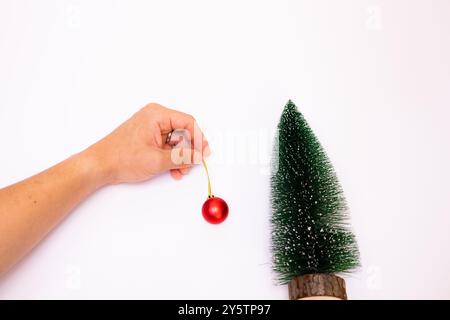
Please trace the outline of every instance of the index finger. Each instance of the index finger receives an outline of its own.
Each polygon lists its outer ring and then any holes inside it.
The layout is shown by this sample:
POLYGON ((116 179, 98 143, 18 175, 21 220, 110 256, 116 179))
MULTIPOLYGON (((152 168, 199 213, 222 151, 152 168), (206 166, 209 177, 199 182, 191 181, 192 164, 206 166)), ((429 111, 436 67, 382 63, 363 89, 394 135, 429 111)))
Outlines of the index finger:
POLYGON ((194 117, 190 115, 176 110, 166 109, 167 111, 166 115, 160 119, 159 124, 162 133, 168 133, 180 129, 184 130, 188 133, 188 137, 187 137, 190 141, 193 148, 203 152, 208 146, 208 142, 205 136, 200 128, 197 123, 194 117))

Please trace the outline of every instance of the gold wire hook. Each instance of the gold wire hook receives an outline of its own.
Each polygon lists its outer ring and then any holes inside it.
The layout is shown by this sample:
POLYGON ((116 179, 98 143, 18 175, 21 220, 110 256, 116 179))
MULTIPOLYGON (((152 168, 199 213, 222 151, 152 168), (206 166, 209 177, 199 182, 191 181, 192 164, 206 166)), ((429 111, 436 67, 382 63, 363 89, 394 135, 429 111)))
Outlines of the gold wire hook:
POLYGON ((211 188, 210 178, 208 168, 204 159, 202 159, 202 162, 207 175, 208 183, 208 198, 212 198, 213 197, 212 193, 211 188))
MULTIPOLYGON (((210 198, 214 197, 212 194, 210 178, 208 168, 206 164, 206 162, 203 157, 202 160, 203 166, 205 170, 207 175, 208 185, 208 198, 210 198)), ((172 131, 168 133, 166 140, 166 144, 169 144, 170 146, 172 135, 174 131, 172 131)))

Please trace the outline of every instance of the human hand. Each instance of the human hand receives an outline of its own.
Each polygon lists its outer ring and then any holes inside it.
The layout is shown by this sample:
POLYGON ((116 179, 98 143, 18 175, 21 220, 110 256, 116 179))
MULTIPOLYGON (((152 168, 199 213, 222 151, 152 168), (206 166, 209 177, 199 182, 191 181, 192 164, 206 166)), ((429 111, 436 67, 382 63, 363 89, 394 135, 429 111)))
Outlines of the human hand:
POLYGON ((129 119, 107 136, 89 148, 85 152, 90 158, 95 159, 104 180, 104 184, 115 184, 127 182, 137 182, 147 180, 169 169, 173 178, 180 179, 187 174, 193 165, 201 162, 202 157, 209 154, 208 142, 199 128, 194 118, 190 115, 166 108, 156 103, 150 103, 136 113, 129 119), (172 148, 166 141, 170 131, 181 129, 186 130, 189 141, 188 148, 172 148), (186 162, 186 155, 190 158, 186 162), (178 161, 183 157, 183 162, 178 161))
MULTIPOLYGON (((192 116, 151 103, 147 105, 107 136, 87 149, 36 175, 0 190, 0 276, 34 246, 69 212, 84 199, 99 188, 108 184, 143 181, 165 171, 170 170, 173 177, 178 179, 188 172, 193 164, 201 162, 203 151, 208 152, 207 142, 192 116), (166 143, 168 134, 177 129, 184 129, 186 134, 178 136, 183 140, 173 146, 166 143)), ((172 134, 170 141, 174 143, 176 134, 172 134)))

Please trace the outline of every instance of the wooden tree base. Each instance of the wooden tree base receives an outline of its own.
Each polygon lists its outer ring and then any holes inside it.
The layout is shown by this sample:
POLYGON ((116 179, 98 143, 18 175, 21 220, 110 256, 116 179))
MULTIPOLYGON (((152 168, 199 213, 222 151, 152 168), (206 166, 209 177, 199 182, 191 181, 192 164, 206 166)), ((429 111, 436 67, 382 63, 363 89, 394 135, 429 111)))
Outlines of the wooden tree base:
POLYGON ((332 299, 347 300, 346 288, 344 279, 341 278, 333 274, 306 274, 294 278, 288 283, 289 293, 289 300, 310 299, 332 299))

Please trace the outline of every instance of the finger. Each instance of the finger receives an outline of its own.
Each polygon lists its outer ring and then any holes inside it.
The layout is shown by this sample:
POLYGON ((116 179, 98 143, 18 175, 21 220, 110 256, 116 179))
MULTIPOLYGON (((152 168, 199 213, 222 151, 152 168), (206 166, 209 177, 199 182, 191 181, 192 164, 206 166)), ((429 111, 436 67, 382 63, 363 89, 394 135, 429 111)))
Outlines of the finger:
POLYGON ((168 110, 168 115, 161 118, 159 122, 160 129, 163 134, 167 134, 171 131, 178 129, 184 129, 189 133, 191 142, 193 147, 202 152, 206 146, 207 146, 208 142, 202 131, 198 125, 196 121, 192 116, 185 113, 169 109, 168 110))
POLYGON ((175 148, 171 149, 160 149, 161 159, 161 170, 165 171, 169 169, 182 169, 191 167, 193 164, 197 164, 201 162, 202 156, 200 152, 193 149, 175 148))
POLYGON ((205 157, 209 157, 211 154, 211 150, 207 141, 206 144, 203 148, 203 156, 205 157))
POLYGON ((179 170, 182 175, 186 175, 190 173, 188 172, 190 172, 192 167, 186 167, 188 168, 183 168, 179 169, 179 170))
POLYGON ((179 171, 181 170, 176 169, 172 169, 171 171, 170 169, 170 173, 172 177, 176 180, 178 180, 182 179, 183 176, 181 172, 179 171))
POLYGON ((188 132, 184 131, 184 129, 176 129, 170 137, 168 142, 164 145, 164 149, 175 148, 181 148, 185 149, 187 148, 191 148, 198 152, 195 156, 193 163, 201 163, 203 157, 208 157, 211 153, 207 140, 203 140, 203 143, 201 147, 193 145, 190 139, 188 132))
POLYGON ((163 134, 162 135, 159 126, 157 123, 151 123, 150 128, 152 134, 153 144, 154 144, 161 148, 163 148, 167 138, 167 134, 166 133, 165 138, 163 134))

